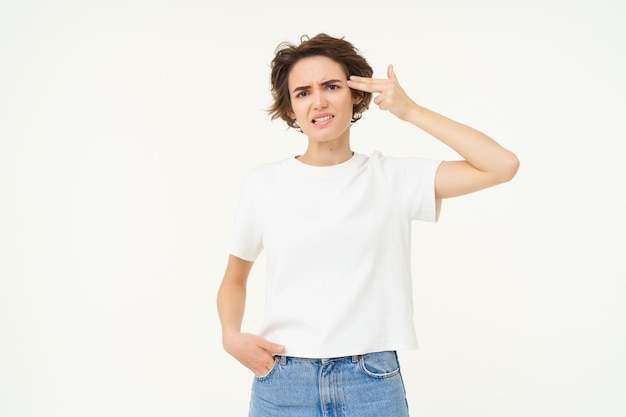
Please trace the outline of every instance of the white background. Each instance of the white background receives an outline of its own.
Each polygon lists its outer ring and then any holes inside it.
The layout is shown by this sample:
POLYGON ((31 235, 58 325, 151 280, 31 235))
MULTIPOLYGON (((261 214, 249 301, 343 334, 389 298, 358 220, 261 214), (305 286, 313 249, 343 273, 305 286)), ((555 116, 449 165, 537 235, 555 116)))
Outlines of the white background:
MULTIPOLYGON (((414 297, 420 350, 400 353, 412 416, 626 416, 626 268, 624 264, 626 221, 625 117, 626 113, 626 6, 623 1, 468 1, 454 0, 354 2, 219 2, 180 0, 38 1, 0 1, 0 416, 35 416, 246 416, 251 374, 223 351, 214 298, 225 267, 228 240, 242 177, 254 165, 295 155, 304 150, 304 137, 277 121, 271 123, 264 109, 270 104, 269 65, 276 44, 321 32, 346 37, 363 52, 380 78, 392 62, 403 87, 421 104, 488 133, 519 156, 522 168, 512 182, 469 196, 446 201, 438 224, 414 224, 414 297)), ((453 153, 422 132, 373 106, 353 128, 353 150, 364 153, 380 149, 384 154, 455 158, 453 153)), ((246 329, 253 330, 261 319, 264 264, 261 257, 251 276, 246 329)))

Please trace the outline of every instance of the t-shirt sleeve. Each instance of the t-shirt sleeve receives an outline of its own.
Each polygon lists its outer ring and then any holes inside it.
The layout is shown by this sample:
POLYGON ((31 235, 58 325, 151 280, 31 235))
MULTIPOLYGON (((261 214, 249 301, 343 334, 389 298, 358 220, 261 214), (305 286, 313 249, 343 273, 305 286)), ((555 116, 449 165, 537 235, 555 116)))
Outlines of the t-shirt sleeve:
POLYGON ((386 158, 387 172, 393 177, 394 189, 400 202, 407 211, 408 217, 412 220, 417 220, 433 222, 438 221, 441 208, 441 200, 435 200, 435 179, 438 168, 442 161, 440 160, 416 157, 399 157, 395 158, 386 158))
POLYGON ((260 208, 258 204, 258 199, 256 195, 257 188, 254 184, 254 178, 250 173, 245 178, 235 219, 234 226, 229 248, 230 254, 245 260, 252 261, 256 260, 262 249, 262 224, 260 208))

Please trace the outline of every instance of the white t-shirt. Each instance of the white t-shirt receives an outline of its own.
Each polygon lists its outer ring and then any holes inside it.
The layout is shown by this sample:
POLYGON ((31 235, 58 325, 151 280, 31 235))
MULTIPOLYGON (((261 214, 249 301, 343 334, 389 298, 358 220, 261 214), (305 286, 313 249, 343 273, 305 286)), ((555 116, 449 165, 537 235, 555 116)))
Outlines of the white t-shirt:
POLYGON ((370 157, 356 153, 346 162, 337 165, 321 167, 306 165, 294 158, 266 164, 252 170, 246 177, 231 244, 231 255, 253 262, 264 249, 266 260, 266 303, 264 323, 258 334, 272 342, 285 345, 285 355, 312 358, 327 358, 387 350, 413 349, 417 347, 413 315, 410 249, 412 220, 437 221, 440 205, 434 196, 434 180, 440 161, 421 158, 391 158, 374 151, 370 157))

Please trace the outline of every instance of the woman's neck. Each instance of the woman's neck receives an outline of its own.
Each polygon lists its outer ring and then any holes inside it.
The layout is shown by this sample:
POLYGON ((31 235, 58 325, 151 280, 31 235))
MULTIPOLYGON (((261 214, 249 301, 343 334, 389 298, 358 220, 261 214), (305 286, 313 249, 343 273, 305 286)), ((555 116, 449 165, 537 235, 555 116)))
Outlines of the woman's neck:
POLYGON ((296 157, 299 161, 308 165, 317 166, 328 166, 337 165, 347 161, 352 157, 354 153, 350 148, 349 144, 337 147, 336 144, 315 143, 309 145, 305 153, 296 157))

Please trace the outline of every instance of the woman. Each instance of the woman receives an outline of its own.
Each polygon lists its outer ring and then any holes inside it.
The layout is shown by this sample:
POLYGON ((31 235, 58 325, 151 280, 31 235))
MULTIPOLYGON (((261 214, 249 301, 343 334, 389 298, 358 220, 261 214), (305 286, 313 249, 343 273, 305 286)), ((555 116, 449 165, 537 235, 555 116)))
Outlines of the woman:
POLYGON ((259 166, 246 176, 226 270, 217 297, 225 350, 254 373, 250 417, 297 416, 408 416, 408 408, 396 351, 416 348, 411 294, 410 247, 412 220, 437 221, 441 200, 473 192, 511 180, 520 165, 515 155, 479 131, 449 119, 417 104, 402 89, 391 65, 384 80, 371 78, 373 70, 352 44, 343 39, 320 34, 312 38, 303 37, 299 45, 284 43, 277 48, 271 71, 273 104, 269 110, 273 120, 279 118, 307 136, 308 146, 300 156, 259 166), (368 156, 353 152, 350 143, 350 128, 368 107, 374 94, 374 104, 435 137, 461 155, 462 161, 441 161, 422 158, 389 158, 376 152, 368 156), (264 249, 267 263, 266 310, 264 325, 257 335, 241 332, 246 295, 246 282, 254 261, 264 249))

